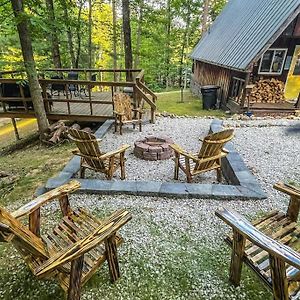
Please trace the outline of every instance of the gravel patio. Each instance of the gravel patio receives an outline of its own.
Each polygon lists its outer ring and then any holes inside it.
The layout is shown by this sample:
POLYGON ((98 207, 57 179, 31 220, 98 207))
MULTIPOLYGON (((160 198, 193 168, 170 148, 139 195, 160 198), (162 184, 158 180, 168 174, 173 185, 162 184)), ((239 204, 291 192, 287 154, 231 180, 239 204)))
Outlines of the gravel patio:
MULTIPOLYGON (((244 268, 241 287, 235 288, 228 284, 228 270, 230 258, 230 251, 222 240, 229 229, 215 217, 214 212, 221 207, 232 208, 252 219, 261 214, 275 208, 286 209, 287 198, 272 189, 272 185, 279 180, 299 182, 300 168, 299 152, 300 146, 300 138, 299 121, 269 119, 244 121, 224 120, 225 126, 235 128, 234 144, 248 166, 257 177, 264 190, 268 195, 268 199, 259 201, 226 201, 203 199, 172 199, 153 197, 141 197, 125 195, 115 196, 91 195, 80 194, 71 196, 71 205, 86 207, 100 217, 120 208, 125 208, 132 212, 133 218, 122 230, 125 241, 119 252, 122 277, 115 285, 110 285, 107 267, 102 268, 82 292, 82 299, 229 299, 245 299, 261 300, 272 299, 271 294, 248 268, 244 268)), ((142 133, 125 128, 123 136, 115 135, 110 131, 103 140, 104 150, 111 150, 124 143, 129 143, 146 135, 167 135, 180 145, 194 152, 199 149, 198 138, 206 135, 211 119, 159 118, 155 125, 145 125, 142 133)), ((59 288, 54 284, 47 282, 38 282, 30 276, 20 259, 15 259, 14 252, 7 248, 7 259, 15 261, 8 266, 0 261, 1 284, 0 295, 1 299, 38 299, 56 299, 61 296, 59 288), (49 295, 49 298, 41 298, 40 295, 49 295)), ((140 161, 134 158, 131 149, 127 160, 127 174, 129 180, 157 180, 172 181, 173 161, 151 162, 140 161)), ((201 178, 201 182, 215 181, 214 173, 201 178)), ((50 217, 54 208, 53 204, 47 207, 44 214, 50 217)))

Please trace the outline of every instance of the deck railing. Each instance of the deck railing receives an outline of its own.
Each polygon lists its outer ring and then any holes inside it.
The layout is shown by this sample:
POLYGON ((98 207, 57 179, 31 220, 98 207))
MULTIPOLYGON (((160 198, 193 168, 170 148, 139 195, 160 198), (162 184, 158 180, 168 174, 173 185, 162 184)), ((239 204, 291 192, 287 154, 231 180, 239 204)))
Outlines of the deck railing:
POLYGON ((232 77, 231 88, 229 96, 229 99, 236 102, 237 103, 242 107, 244 106, 244 94, 245 84, 246 80, 241 78, 236 77, 232 77))
MULTIPOLYGON (((74 104, 88 107, 85 114, 101 118, 113 118, 112 113, 110 116, 104 115, 97 115, 94 109, 96 105, 103 105, 108 104, 113 106, 113 95, 124 88, 129 88, 132 92, 134 102, 137 103, 142 99, 150 106, 151 112, 151 122, 155 122, 156 101, 157 97, 144 83, 144 70, 107 70, 85 69, 48 69, 47 72, 82 72, 86 79, 73 80, 65 79, 39 79, 40 84, 42 91, 42 95, 47 115, 53 119, 57 119, 60 117, 67 117, 72 115, 74 104), (95 71, 102 74, 106 73, 113 77, 111 81, 90 80, 95 71), (52 107, 54 103, 65 104, 65 108, 66 114, 63 116, 53 111, 52 107), (93 95, 93 89, 97 89, 101 91, 110 91, 111 97, 108 97, 100 99, 93 95), (62 95, 58 97, 50 97, 51 91, 56 86, 56 92, 61 92, 62 95), (125 74, 129 74, 133 77, 133 81, 127 82, 125 79, 125 74), (120 78, 120 74, 124 74, 124 80, 116 80, 117 77, 120 78), (74 97, 75 91, 78 96, 74 97)), ((0 84, 7 83, 13 83, 19 85, 19 95, 15 97, 5 97, 0 92, 0 103, 3 108, 3 113, 10 114, 15 113, 16 118, 18 114, 22 117, 27 114, 33 114, 32 107, 32 101, 30 97, 26 97, 22 80, 9 78, 0 78, 0 84), (23 103, 23 111, 9 111, 9 105, 17 101, 23 103)), ((78 112, 76 116, 84 121, 84 116, 78 116, 78 112)))

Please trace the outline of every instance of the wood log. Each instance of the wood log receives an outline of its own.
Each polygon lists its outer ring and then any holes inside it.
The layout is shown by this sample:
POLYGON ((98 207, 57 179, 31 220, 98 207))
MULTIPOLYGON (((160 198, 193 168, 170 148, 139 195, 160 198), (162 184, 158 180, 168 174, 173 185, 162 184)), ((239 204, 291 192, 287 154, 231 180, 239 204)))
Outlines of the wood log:
POLYGON ((285 101, 284 92, 284 83, 281 81, 274 78, 270 79, 261 79, 255 83, 255 85, 250 92, 247 97, 247 101, 249 100, 250 103, 256 102, 261 103, 281 103, 285 101))

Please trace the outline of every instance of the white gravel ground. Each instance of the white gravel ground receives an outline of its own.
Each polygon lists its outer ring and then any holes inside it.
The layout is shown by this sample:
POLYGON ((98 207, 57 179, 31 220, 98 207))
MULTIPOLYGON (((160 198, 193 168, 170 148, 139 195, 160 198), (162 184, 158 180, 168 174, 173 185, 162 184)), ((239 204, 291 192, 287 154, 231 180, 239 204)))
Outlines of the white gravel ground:
MULTIPOLYGON (((110 285, 106 267, 99 272, 98 284, 91 284, 83 291, 82 299, 185 299, 241 299, 262 300, 271 299, 271 295, 250 271, 243 274, 241 287, 236 289, 228 284, 228 270, 230 254, 223 240, 228 229, 213 213, 222 207, 232 208, 252 219, 257 215, 275 208, 286 209, 287 198, 278 194, 272 189, 272 185, 279 180, 290 180, 300 183, 300 161, 299 157, 300 141, 300 130, 290 132, 300 122, 284 120, 229 121, 224 124, 236 128, 235 147, 240 152, 248 166, 257 177, 263 188, 268 193, 268 199, 259 201, 223 201, 204 199, 170 199, 154 197, 83 195, 73 195, 70 202, 74 206, 84 206, 97 215, 106 215, 119 208, 125 208, 132 212, 133 218, 121 231, 126 243, 120 247, 120 265, 122 272, 122 277, 116 285, 110 285)), ((194 141, 206 134, 211 120, 207 119, 178 119, 160 118, 156 125, 145 125, 143 133, 125 131, 122 137, 110 133, 104 138, 103 145, 110 144, 109 150, 145 135, 144 133, 168 135, 178 143, 194 152, 199 148, 194 141)), ((150 169, 143 163, 143 167, 129 155, 128 166, 128 179, 154 178, 168 181, 172 174, 172 164, 150 169), (162 172, 164 167, 170 168, 162 172)), ((54 206, 50 204, 46 212, 51 216, 54 206)))
MULTIPOLYGON (((76 203, 84 205, 99 212, 109 212, 119 208, 124 207, 131 211, 134 219, 122 230, 127 241, 120 253, 124 255, 122 266, 124 281, 117 290, 122 292, 122 296, 117 297, 116 288, 108 286, 109 291, 103 299, 159 299, 182 299, 269 299, 270 295, 251 273, 244 275, 241 288, 235 289, 227 283, 227 269, 231 258, 222 240, 229 228, 215 217, 214 212, 221 207, 226 207, 234 209, 252 219, 257 215, 275 208, 285 209, 288 202, 286 197, 274 191, 271 186, 279 180, 300 182, 300 161, 299 157, 300 143, 300 130, 292 130, 299 126, 299 121, 283 120, 268 120, 238 121, 226 120, 225 126, 236 128, 235 133, 234 145, 240 153, 248 166, 257 177, 263 188, 268 193, 268 199, 259 201, 222 201, 191 199, 187 200, 150 197, 84 195, 73 197, 76 203), (167 282, 166 270, 171 262, 183 270, 190 285, 188 289, 181 292, 176 285, 176 273, 170 287, 167 282), (148 290, 148 297, 143 297, 139 293, 139 282, 143 285, 145 281, 150 282, 155 286, 154 290, 148 290), (137 293, 134 297, 130 294, 133 284, 137 284, 137 293), (145 264, 144 269, 132 262, 140 260, 145 264), (206 260, 211 258, 211 267, 204 267, 206 260), (188 242, 184 244, 179 237, 188 236, 188 242), (182 254, 178 256, 172 256, 170 252, 182 254), (191 257, 195 257, 195 262, 190 264, 191 257), (258 289, 252 286, 258 284, 258 289), (204 255, 208 252, 208 258, 204 255), (219 268, 218 272, 214 268, 219 268)), ((105 137, 103 144, 111 143, 111 149, 123 143, 128 143, 146 134, 168 135, 181 145, 193 151, 197 150, 198 146, 195 142, 201 136, 206 135, 211 119, 181 119, 160 118, 156 125, 145 125, 143 134, 126 130, 123 136, 116 136, 111 132, 105 137)), ((171 181, 173 163, 166 162, 151 168, 152 162, 142 164, 130 154, 128 161, 128 179, 149 179, 171 181)), ((92 299, 97 291, 87 291, 84 295, 84 299, 92 299)), ((146 290, 141 286, 140 290, 143 294, 146 290)), ((203 181, 211 180, 210 176, 203 181)))
MULTIPOLYGON (((174 182, 186 182, 186 178, 183 172, 180 172, 178 181, 174 180, 174 163, 173 159, 156 161, 147 161, 135 157, 133 153, 135 141, 146 136, 169 137, 183 148, 192 153, 197 153, 200 149, 201 143, 198 139, 207 136, 211 119, 189 118, 158 118, 155 124, 147 124, 143 126, 143 132, 139 133, 138 129, 133 130, 132 126, 125 127, 123 135, 115 134, 112 129, 107 133, 100 144, 102 150, 107 151, 114 150, 124 144, 128 144, 132 146, 126 153, 126 179, 129 180, 155 181, 174 182)), ((216 172, 213 171, 194 177, 193 182, 198 183, 216 183, 216 172)), ((95 178, 104 179, 104 174, 87 171, 86 178, 95 178)), ((116 172, 113 179, 120 180, 120 173, 116 172)))

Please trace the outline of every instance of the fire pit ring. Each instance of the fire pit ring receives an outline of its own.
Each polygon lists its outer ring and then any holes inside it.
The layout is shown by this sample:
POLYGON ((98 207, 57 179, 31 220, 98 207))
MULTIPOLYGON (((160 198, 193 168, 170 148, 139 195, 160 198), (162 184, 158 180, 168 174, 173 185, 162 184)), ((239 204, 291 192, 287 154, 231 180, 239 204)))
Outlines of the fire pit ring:
POLYGON ((167 137, 161 137, 149 136, 142 139, 138 140, 134 143, 134 155, 139 158, 141 159, 153 161, 160 160, 166 160, 171 158, 174 154, 172 148, 169 147, 169 145, 174 143, 172 139, 167 137))

